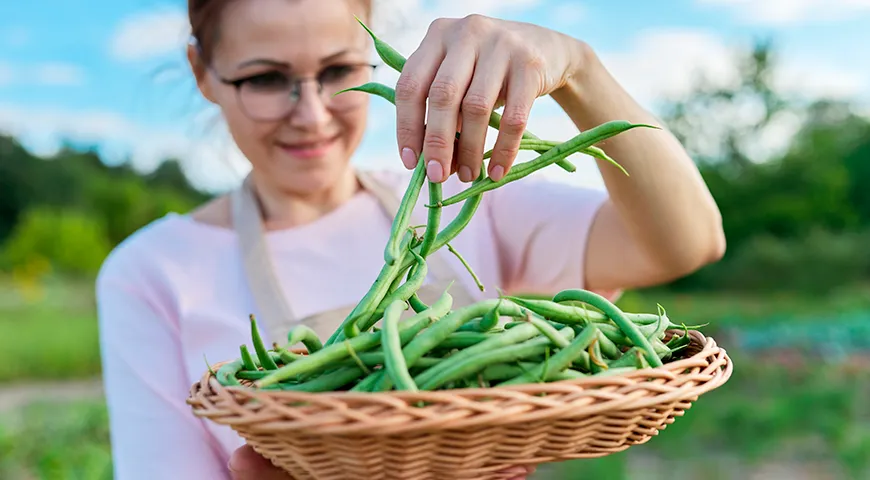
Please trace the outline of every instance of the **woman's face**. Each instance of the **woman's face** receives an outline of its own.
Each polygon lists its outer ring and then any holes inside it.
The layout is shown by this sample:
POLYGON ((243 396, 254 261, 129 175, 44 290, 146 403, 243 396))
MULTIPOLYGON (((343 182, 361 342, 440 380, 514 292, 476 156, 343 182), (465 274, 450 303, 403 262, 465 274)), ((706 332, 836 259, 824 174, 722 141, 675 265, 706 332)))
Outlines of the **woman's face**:
POLYGON ((237 145, 251 163, 258 182, 267 182, 270 189, 303 195, 317 193, 336 183, 349 166, 350 158, 360 142, 366 125, 367 94, 356 92, 343 93, 334 99, 329 98, 336 91, 372 80, 367 35, 353 15, 361 15, 356 2, 345 0, 248 0, 229 3, 222 15, 211 63, 206 70, 198 74, 200 88, 206 97, 219 106, 237 145), (324 91, 318 94, 318 82, 318 77, 323 81, 324 91), (240 91, 226 80, 239 82, 240 91), (306 79, 295 84, 294 78, 306 79))

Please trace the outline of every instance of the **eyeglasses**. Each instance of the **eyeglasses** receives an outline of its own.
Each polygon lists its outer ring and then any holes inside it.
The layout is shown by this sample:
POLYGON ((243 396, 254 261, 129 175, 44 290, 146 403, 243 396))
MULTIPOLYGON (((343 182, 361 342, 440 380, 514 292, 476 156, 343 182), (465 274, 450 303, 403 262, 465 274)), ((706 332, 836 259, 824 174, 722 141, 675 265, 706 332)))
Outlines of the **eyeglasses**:
POLYGON ((333 65, 321 71, 315 78, 305 77, 292 77, 278 70, 257 74, 238 79, 228 79, 218 76, 222 83, 233 86, 236 90, 238 101, 245 114, 255 121, 275 121, 284 118, 292 112, 301 97, 302 85, 308 82, 314 82, 317 88, 316 92, 326 107, 334 112, 343 112, 360 107, 367 99, 367 93, 352 91, 335 95, 340 91, 361 85, 369 81, 376 65, 365 63, 333 65))

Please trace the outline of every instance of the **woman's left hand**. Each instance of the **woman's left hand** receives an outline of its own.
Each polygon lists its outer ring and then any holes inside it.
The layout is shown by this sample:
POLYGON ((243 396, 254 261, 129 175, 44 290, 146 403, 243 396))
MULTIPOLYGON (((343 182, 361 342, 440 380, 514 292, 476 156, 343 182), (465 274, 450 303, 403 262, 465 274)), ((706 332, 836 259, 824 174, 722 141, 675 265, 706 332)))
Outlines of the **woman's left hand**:
POLYGON ((516 157, 523 132, 526 128, 532 104, 538 97, 549 94, 564 85, 569 77, 582 68, 585 44, 563 34, 531 24, 494 19, 478 15, 471 15, 461 19, 438 19, 433 22, 420 46, 408 59, 396 84, 397 136, 402 161, 409 170, 416 165, 421 151, 427 163, 427 174, 430 181, 441 182, 456 171, 461 181, 470 182, 479 175, 490 114, 498 106, 504 105, 504 113, 487 174, 494 180, 500 180, 510 169, 516 157), (460 127, 462 134, 456 146, 455 134, 460 127))

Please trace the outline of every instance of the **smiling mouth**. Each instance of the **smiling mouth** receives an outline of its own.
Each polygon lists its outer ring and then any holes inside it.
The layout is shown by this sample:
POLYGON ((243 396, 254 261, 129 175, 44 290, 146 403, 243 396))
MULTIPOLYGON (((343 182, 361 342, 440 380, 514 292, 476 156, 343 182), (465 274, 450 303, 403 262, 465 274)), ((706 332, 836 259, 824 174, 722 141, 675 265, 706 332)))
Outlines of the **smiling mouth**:
POLYGON ((294 157, 305 158, 315 158, 323 156, 338 140, 339 134, 328 138, 310 142, 300 142, 294 143, 276 142, 277 146, 294 157))

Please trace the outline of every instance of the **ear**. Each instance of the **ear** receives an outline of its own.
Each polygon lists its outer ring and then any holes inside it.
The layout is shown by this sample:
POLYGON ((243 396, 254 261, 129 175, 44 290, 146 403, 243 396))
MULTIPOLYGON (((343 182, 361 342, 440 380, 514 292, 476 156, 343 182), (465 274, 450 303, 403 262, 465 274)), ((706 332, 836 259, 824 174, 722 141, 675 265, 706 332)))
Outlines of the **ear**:
POLYGON ((203 96, 211 103, 217 103, 210 83, 208 80, 207 69, 198 50, 194 44, 190 43, 187 46, 187 57, 192 72, 195 78, 198 88, 203 96))

